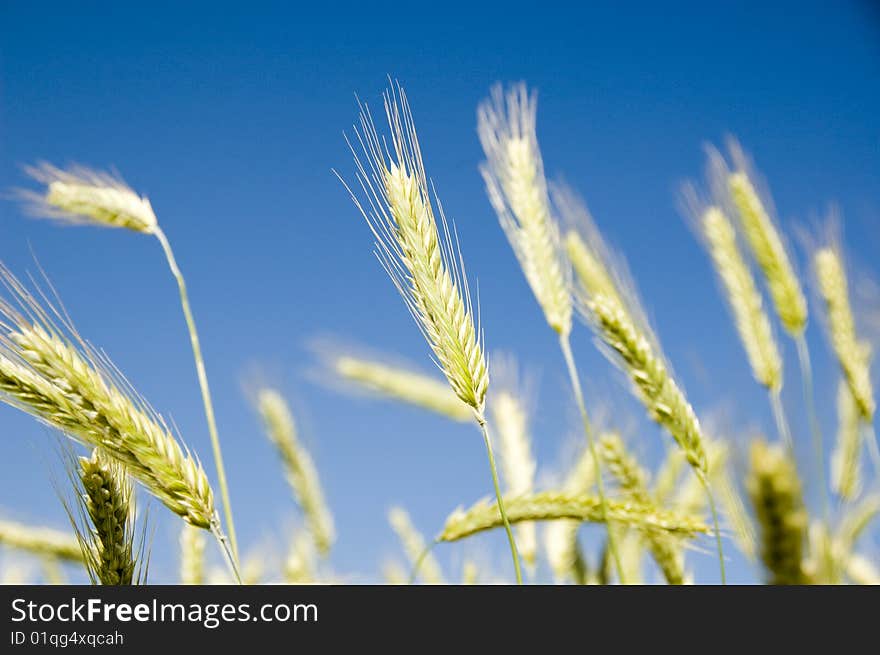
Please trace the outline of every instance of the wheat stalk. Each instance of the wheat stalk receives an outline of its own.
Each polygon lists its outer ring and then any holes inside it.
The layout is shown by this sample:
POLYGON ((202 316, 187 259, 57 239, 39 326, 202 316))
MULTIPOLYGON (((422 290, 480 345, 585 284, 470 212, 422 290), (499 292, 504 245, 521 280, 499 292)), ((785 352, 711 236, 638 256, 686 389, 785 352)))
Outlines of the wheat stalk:
POLYGON ((46 185, 46 192, 42 194, 26 191, 22 195, 35 215, 58 219, 64 222, 127 229, 155 236, 162 248, 171 271, 177 282, 181 303, 191 342, 215 462, 234 559, 238 556, 237 542, 222 455, 208 382, 198 334, 190 306, 185 282, 168 239, 159 225, 149 200, 135 192, 117 176, 80 167, 63 170, 48 164, 30 167, 25 170, 36 180, 46 185))
POLYGON ((183 524, 179 538, 180 544, 180 583, 186 585, 201 585, 205 583, 205 546, 204 533, 189 525, 183 524))
POLYGON ((305 517, 308 528, 319 551, 326 556, 335 540, 335 530, 332 517, 325 501, 323 491, 311 456, 298 440, 294 420, 286 402, 277 391, 265 388, 257 392, 257 405, 267 433, 282 460, 291 487, 305 517))
POLYGON ((550 326, 562 336, 570 333, 572 322, 572 305, 568 282, 568 270, 561 251, 558 229, 552 217, 541 155, 536 136, 536 95, 529 93, 524 83, 512 87, 505 96, 500 84, 494 87, 490 99, 481 103, 478 112, 478 134, 487 160, 481 167, 489 198, 533 292, 541 307, 550 326))
MULTIPOLYGON (((502 476, 505 482, 505 494, 512 496, 524 495, 533 492, 536 465, 532 452, 529 418, 528 398, 532 395, 530 381, 520 378, 515 361, 510 357, 498 355, 492 365, 496 373, 496 385, 488 406, 493 425, 497 428, 500 461, 502 476)), ((521 556, 528 565, 534 567, 537 553, 537 533, 535 524, 524 523, 517 526, 517 545, 521 556)))
POLYGON ((862 434, 860 428, 860 418, 859 411, 849 387, 844 380, 838 385, 837 402, 838 425, 836 442, 831 461, 831 484, 835 492, 844 500, 852 500, 857 496, 861 487, 861 462, 862 434))
POLYGON ((133 487, 122 466, 110 459, 96 448, 90 457, 80 457, 78 474, 83 488, 82 501, 91 524, 87 534, 80 537, 86 556, 86 564, 91 579, 103 585, 130 585, 139 581, 134 575, 137 567, 135 539, 133 487))
POLYGON ((347 356, 338 356, 333 363, 336 373, 343 378, 356 383, 367 389, 386 397, 428 410, 455 421, 468 422, 473 421, 473 410, 462 402, 450 388, 448 384, 429 376, 402 368, 391 366, 381 362, 347 356))
POLYGON ((7 520, 0 520, 0 543, 8 547, 30 552, 36 554, 74 562, 84 562, 84 554, 79 542, 74 534, 43 527, 35 527, 7 520))
MULTIPOLYGON (((597 496, 568 494, 555 491, 545 491, 526 496, 505 499, 508 517, 511 523, 565 519, 573 519, 598 523, 605 522, 601 501, 597 496)), ((683 537, 691 538, 700 533, 709 533, 709 528, 699 519, 677 512, 660 509, 652 504, 648 506, 629 501, 608 499, 608 520, 641 530, 662 532, 683 537)), ((466 510, 462 508, 455 510, 448 518, 438 541, 455 541, 482 531, 493 529, 503 525, 496 502, 482 500, 466 510)))
POLYGON ((412 566, 417 569, 425 583, 433 585, 438 585, 446 583, 439 564, 426 548, 426 543, 424 538, 414 526, 407 512, 399 507, 392 507, 388 513, 388 521, 401 542, 405 553, 412 566))
POLYGON ((880 514, 880 495, 873 494, 866 497, 846 513, 841 520, 837 532, 837 536, 845 552, 850 552, 856 544, 859 539, 867 530, 869 526, 880 514))
POLYGON ((762 441, 754 441, 751 450, 751 466, 747 486, 760 530, 761 548, 761 558, 767 571, 768 581, 772 584, 803 584, 806 580, 803 551, 807 528, 807 514, 803 504, 800 482, 794 465, 783 450, 768 445, 762 441))
MULTIPOLYGON (((646 507, 656 506, 648 490, 646 474, 635 459, 628 453, 620 436, 614 433, 607 433, 600 438, 599 443, 600 452, 609 470, 616 480, 625 496, 632 501, 646 507)), ((679 585, 684 583, 683 559, 680 547, 666 537, 654 532, 649 532, 644 535, 651 554, 669 584, 679 585)))
POLYGON ((875 405, 869 367, 869 346, 858 339, 849 298, 848 286, 845 269, 839 252, 833 247, 824 247, 817 250, 813 257, 816 277, 820 293, 825 305, 830 339, 839 363, 862 418, 869 423, 873 420, 875 405))
MULTIPOLYGON (((499 436, 499 452, 503 476, 506 481, 506 494, 519 495, 530 493, 533 489, 536 465, 532 457, 528 429, 528 417, 521 401, 511 393, 501 390, 490 403, 490 411, 499 436)), ((520 555, 529 565, 534 566, 536 555, 536 527, 530 524, 517 525, 518 545, 520 555)))
POLYGON ((744 502, 734 481, 731 477, 728 466, 723 462, 713 476, 713 486, 718 490, 719 500, 728 523, 733 531, 733 537, 740 549, 750 560, 754 560, 757 550, 754 526, 746 510, 744 502))

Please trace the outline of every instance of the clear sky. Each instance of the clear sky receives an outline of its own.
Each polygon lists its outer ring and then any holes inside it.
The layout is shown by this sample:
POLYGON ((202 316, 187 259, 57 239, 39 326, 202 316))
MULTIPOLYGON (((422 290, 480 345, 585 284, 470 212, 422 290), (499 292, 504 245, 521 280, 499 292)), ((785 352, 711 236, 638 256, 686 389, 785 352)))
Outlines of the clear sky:
MULTIPOLYGON (((831 201, 841 206, 851 260, 874 274, 880 243, 880 13, 868 3, 787 3, 588 3, 589 9, 547 2, 520 8, 482 3, 402 11, 398 2, 305 10, 294 3, 2 3, 0 10, 0 189, 26 185, 19 166, 39 160, 116 168, 135 189, 149 196, 187 277, 213 390, 243 550, 285 538, 297 516, 279 466, 246 397, 248 382, 260 378, 281 385, 297 413, 303 438, 315 456, 339 530, 332 567, 352 580, 375 580, 382 562, 400 552, 384 517, 389 505, 402 503, 425 534, 436 533, 450 510, 491 492, 483 445, 476 430, 392 404, 343 394, 321 382, 313 342, 327 340, 388 353, 430 371, 427 347, 374 256, 370 234, 331 169, 350 179, 354 168, 343 138, 357 118, 356 95, 376 109, 389 75, 401 80, 412 105, 429 175, 460 235, 463 254, 479 296, 488 349, 513 352, 540 380, 534 423, 535 448, 543 478, 557 472, 577 437, 577 422, 559 353, 483 192, 474 110, 494 82, 525 80, 539 91, 538 129, 548 175, 563 176, 585 196, 605 237, 624 253, 670 360, 700 415, 722 414, 731 433, 741 439, 758 429, 773 434, 765 396, 753 381, 704 252, 676 210, 675 191, 681 180, 701 174, 704 143, 737 134, 766 177, 786 229, 820 215, 831 201)), ((104 349, 155 407, 173 421, 213 474, 208 437, 176 289, 155 239, 121 231, 60 227, 26 218, 14 201, 0 200, 0 259, 21 275, 42 263, 84 336, 104 349)), ((0 407, 0 516, 64 527, 66 519, 50 480, 57 458, 50 432, 9 407, 0 407)), ((578 326, 573 341, 591 404, 605 406, 647 464, 654 462, 668 440, 629 399, 623 379, 598 355, 585 328, 578 326)), ((807 332, 815 359, 819 405, 826 436, 833 434, 837 374, 816 320, 807 332)), ((490 564, 495 574, 512 574, 501 534, 437 550, 453 578, 466 553, 490 564)), ((156 506, 155 580, 172 581, 176 520, 156 506)), ((799 444, 808 449, 794 349, 785 342, 786 401, 799 444)), ((717 581, 710 541, 688 558, 700 581, 717 581)), ((755 574, 733 554, 733 580, 752 581, 755 574)), ((594 557, 600 532, 586 530, 586 544, 594 557)))

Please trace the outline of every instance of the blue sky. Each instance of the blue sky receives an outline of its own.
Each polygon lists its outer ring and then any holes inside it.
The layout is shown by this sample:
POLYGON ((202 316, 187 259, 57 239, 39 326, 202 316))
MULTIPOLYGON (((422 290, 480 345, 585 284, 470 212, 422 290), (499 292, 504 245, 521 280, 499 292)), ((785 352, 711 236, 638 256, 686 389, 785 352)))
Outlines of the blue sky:
MULTIPOLYGON (((474 109, 494 82, 525 80, 539 91, 538 129, 548 175, 563 177, 584 195, 606 238, 625 254, 664 348, 700 414, 723 413, 733 433, 773 432, 765 396, 752 379, 704 253, 675 208, 676 186, 703 170, 702 144, 734 133, 755 157, 787 228, 821 214, 831 201, 841 206, 850 258, 870 272, 880 247, 880 16, 868 3, 678 3, 660 8, 653 3, 590 3, 589 10, 544 3, 539 13, 482 6, 406 13, 378 4, 307 14, 286 2, 219 8, 214 4, 156 2, 139 6, 89 2, 72 5, 6 2, 0 9, 0 189, 26 184, 19 165, 40 160, 117 168, 135 189, 149 196, 187 277, 213 389, 241 540, 246 547, 282 539, 297 517, 279 467, 245 395, 249 380, 270 379, 288 395, 319 467, 340 532, 332 566, 355 580, 373 580, 383 560, 399 553, 384 513, 395 502, 407 507, 424 533, 435 533, 450 510, 490 493, 483 445, 476 430, 383 402, 341 394, 318 381, 314 341, 327 339, 389 353, 430 371, 427 347, 373 255, 370 234, 331 169, 350 179, 354 169, 343 136, 357 119, 356 95, 376 108, 389 75, 401 80, 412 105, 429 175, 458 230, 469 273, 478 287, 488 349, 513 352, 541 380, 534 427, 539 465, 546 476, 559 468, 578 431, 555 338, 546 326, 482 190, 474 109)), ((106 350, 144 396, 170 418, 208 465, 210 448, 176 290, 154 239, 120 231, 60 227, 26 218, 15 202, 0 201, 0 259, 20 274, 34 269, 33 252, 47 271, 83 335, 106 350)), ((55 459, 51 434, 24 415, 2 407, 1 515, 64 527, 63 511, 49 482, 55 459)), ((645 420, 620 378, 596 351, 585 328, 577 328, 573 341, 591 403, 607 405, 647 463, 655 459, 669 438, 645 420)), ((816 320, 809 328, 824 432, 833 434, 836 371, 816 320)), ((466 552, 491 561, 495 574, 510 574, 501 534, 442 548, 438 553, 453 578, 466 552)), ((175 521, 157 507, 154 551, 156 580, 174 564, 175 521)), ((794 349, 785 342, 786 401, 799 442, 806 443, 794 349)), ((718 579, 710 551, 688 558, 702 582, 718 579)), ((754 573, 733 555, 733 580, 752 581, 754 573)), ((586 541, 596 551, 598 532, 587 530, 586 541)))

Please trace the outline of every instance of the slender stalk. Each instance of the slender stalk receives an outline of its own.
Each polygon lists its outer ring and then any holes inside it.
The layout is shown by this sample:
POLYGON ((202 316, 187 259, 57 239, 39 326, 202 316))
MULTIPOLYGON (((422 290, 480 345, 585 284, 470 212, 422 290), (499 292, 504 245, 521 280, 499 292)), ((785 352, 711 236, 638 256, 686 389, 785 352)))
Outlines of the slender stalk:
POLYGON ((699 471, 694 471, 704 488, 708 499, 712 515, 720 570, 721 580, 722 585, 726 585, 726 574, 722 542, 719 526, 718 516, 713 493, 709 484, 704 474, 699 471))
POLYGON ((581 387, 579 376, 571 349, 570 340, 567 335, 560 334, 560 344, 578 407, 581 415, 583 426, 594 463, 595 476, 604 520, 608 537, 608 548, 614 561, 618 576, 621 584, 626 584, 613 530, 609 520, 607 503, 601 471, 600 459, 597 450, 591 423, 587 412, 581 387))
POLYGON ((230 541, 222 531, 219 520, 214 520, 211 525, 210 530, 220 545, 228 566, 230 569, 237 584, 243 585, 237 562, 237 558, 230 547, 230 541))
POLYGON ((824 459, 824 443, 816 412, 811 361, 808 347, 804 333, 802 331, 795 339, 800 367, 803 389, 804 400, 807 410, 812 433, 817 480, 821 488, 823 514, 826 525, 830 523, 830 506, 829 493, 825 474, 824 459))
POLYGON ((769 397, 778 433, 783 444, 790 453, 794 456, 794 446, 793 441, 783 407, 781 401, 781 395, 778 389, 771 389, 769 392, 769 397))
POLYGON ((435 546, 439 543, 439 539, 435 539, 426 546, 413 564, 412 569, 407 584, 409 585, 413 585, 418 574, 422 564, 435 546))
POLYGON ((177 282, 182 306, 190 337, 204 408, 209 430, 227 527, 232 549, 232 555, 234 562, 238 563, 238 548, 225 471, 210 392, 199 340, 194 318, 191 311, 185 281, 183 276, 177 264, 170 244, 161 228, 156 226, 154 233, 162 247, 171 271, 177 282))
POLYGON ((877 439, 874 428, 872 423, 865 422, 865 439, 868 443, 868 447, 871 457, 874 469, 875 477, 880 481, 880 449, 878 449, 877 439))
POLYGON ((478 416, 477 418, 485 443, 493 481, 494 489, 499 510, 509 543, 514 565, 517 584, 523 585, 518 553, 510 524, 507 517, 500 489, 496 465, 487 424, 484 417, 478 416))

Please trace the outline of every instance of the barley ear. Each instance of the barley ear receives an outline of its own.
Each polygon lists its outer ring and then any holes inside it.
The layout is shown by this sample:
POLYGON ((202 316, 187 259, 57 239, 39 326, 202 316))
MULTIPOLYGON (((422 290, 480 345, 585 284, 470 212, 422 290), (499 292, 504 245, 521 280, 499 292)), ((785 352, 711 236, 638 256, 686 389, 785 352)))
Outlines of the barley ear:
POLYGON ((356 135, 363 151, 363 158, 352 147, 363 194, 363 204, 353 192, 351 197, 366 219, 375 237, 377 254, 415 319, 433 352, 436 361, 456 395, 478 415, 482 415, 489 381, 481 331, 475 323, 466 276, 461 259, 441 209, 439 226, 431 203, 420 149, 411 112, 404 92, 399 86, 385 94, 385 110, 391 134, 391 149, 379 135, 369 111, 364 108, 356 135))
POLYGON ((850 304, 847 278, 842 257, 838 249, 831 247, 824 247, 817 250, 813 257, 816 278, 820 294, 824 302, 827 320, 827 326, 831 344, 862 418, 868 423, 872 422, 876 407, 870 375, 870 349, 866 342, 860 341, 856 333, 855 322, 850 304))
POLYGON ((29 176, 47 186, 43 194, 24 190, 20 193, 31 213, 37 216, 51 218, 70 223, 82 223, 113 228, 123 228, 151 235, 157 227, 157 220, 148 198, 140 196, 116 176, 82 167, 74 167, 64 170, 44 163, 24 169, 29 176))
POLYGON ((742 230, 754 256, 765 277, 776 311, 783 326, 790 335, 796 336, 802 333, 805 328, 808 316, 806 300, 802 288, 788 254, 781 234, 770 215, 770 202, 763 199, 756 189, 747 159, 738 144, 730 142, 736 170, 728 175, 726 182, 732 203, 736 208, 742 230))
POLYGON ((489 198, 533 292, 541 307, 550 326, 561 335, 566 335, 571 331, 572 311, 568 268, 561 250, 558 228, 552 216, 541 155, 536 137, 536 94, 530 94, 524 84, 514 85, 505 95, 500 84, 493 88, 491 98, 483 102, 478 109, 478 134, 487 160, 481 167, 489 198))
POLYGON ((665 427, 682 450, 690 465, 705 475, 708 470, 707 461, 701 427, 692 408, 668 371, 663 361, 654 351, 649 341, 632 322, 627 313, 616 302, 603 296, 597 296, 590 302, 589 307, 597 333, 608 348, 615 361, 630 378, 634 391, 655 421, 665 427))
POLYGON ((385 397, 428 410, 454 421, 465 422, 473 421, 473 410, 461 401, 445 382, 426 375, 382 362, 341 355, 334 359, 333 366, 337 375, 366 389, 385 397))
POLYGON ((84 491, 82 499, 90 523, 87 536, 81 536, 83 546, 87 553, 86 562, 89 573, 93 580, 103 585, 130 585, 138 582, 136 576, 138 550, 135 541, 135 520, 133 488, 123 467, 95 449, 90 458, 80 457, 78 474, 84 491))
MULTIPOLYGON (((515 524, 524 521, 553 521, 561 519, 570 519, 600 523, 605 521, 601 500, 595 495, 574 495, 552 491, 547 491, 525 496, 504 499, 510 523, 515 524)), ((628 501, 608 499, 608 520, 639 530, 664 532, 673 535, 691 538, 701 533, 705 533, 710 530, 700 519, 678 512, 660 509, 653 505, 644 505, 628 501)), ((442 541, 455 541, 483 531, 503 526, 497 503, 484 500, 467 509, 457 508, 447 519, 445 526, 438 539, 442 541)))
POLYGON ((39 555, 53 557, 70 562, 84 562, 84 554, 75 535, 46 527, 36 527, 5 520, 0 520, 0 544, 16 549, 39 555))
POLYGON ((98 353, 79 336, 68 319, 54 308, 44 309, 4 267, 0 276, 21 310, 6 300, 0 301, 0 400, 18 408, 80 443, 97 448, 123 466, 130 475, 174 512, 190 523, 202 528, 219 530, 211 487, 201 465, 174 437, 163 420, 131 387, 104 355, 98 353), (63 328, 54 323, 49 312, 62 316, 63 328))
POLYGON ((58 219, 68 222, 127 229, 155 236, 162 248, 172 274, 175 278, 178 286, 182 309, 189 333, 205 414, 209 432, 232 550, 233 558, 237 563, 237 542, 221 449, 207 377, 198 334, 189 301, 185 280, 178 266, 171 246, 159 224, 148 199, 138 195, 117 176, 80 167, 62 170, 47 164, 25 169, 33 178, 47 186, 45 194, 21 192, 34 214, 58 219))
POLYGON ((761 440, 753 442, 751 450, 751 468, 747 485, 759 527, 761 544, 760 554, 766 570, 768 581, 772 584, 804 584, 806 580, 803 563, 808 518, 803 502, 800 482, 794 465, 781 448, 768 445, 761 440))
POLYGON ((328 553, 335 539, 334 523, 325 499, 316 468, 310 455, 299 441, 293 417, 285 401, 277 391, 270 389, 261 389, 257 394, 257 404, 267 435, 275 447, 283 463, 288 481, 303 512, 309 530, 319 551, 324 555, 328 553))
MULTIPOLYGON (((608 469, 614 477, 626 498, 648 507, 655 504, 647 487, 647 475, 632 455, 628 453, 620 436, 615 433, 606 433, 599 440, 600 451, 608 469)), ((644 534, 644 539, 655 561, 669 584, 679 585, 684 583, 684 561, 680 546, 666 536, 657 532, 649 531, 644 534)))
POLYGON ((762 299, 746 263, 740 252, 734 227, 719 207, 712 206, 706 209, 702 216, 702 227, 716 271, 724 286, 728 302, 734 316, 737 330, 744 347, 755 378, 768 389, 777 390, 782 387, 782 360, 767 316, 764 311, 762 299))

